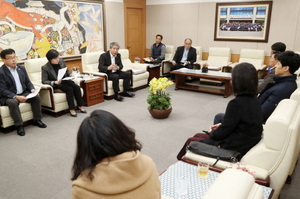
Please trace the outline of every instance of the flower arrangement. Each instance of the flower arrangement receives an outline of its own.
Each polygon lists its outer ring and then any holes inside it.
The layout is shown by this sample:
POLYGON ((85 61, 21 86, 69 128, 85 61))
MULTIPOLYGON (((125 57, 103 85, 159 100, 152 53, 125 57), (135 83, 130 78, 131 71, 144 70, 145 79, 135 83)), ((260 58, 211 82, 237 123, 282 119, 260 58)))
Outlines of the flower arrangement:
POLYGON ((140 58, 139 57, 135 57, 134 60, 135 63, 140 63, 140 58))
POLYGON ((231 165, 226 167, 229 168, 241 170, 246 172, 250 174, 255 178, 254 173, 255 175, 255 171, 251 171, 246 167, 247 166, 239 162, 235 163, 237 164, 229 164, 231 165))
POLYGON ((165 110, 170 108, 171 106, 171 102, 170 93, 166 92, 166 88, 171 85, 174 84, 172 81, 168 80, 168 78, 164 77, 162 78, 153 78, 149 83, 149 93, 150 93, 147 99, 147 101, 149 105, 148 109, 152 109, 165 110))
POLYGON ((208 64, 206 63, 204 63, 202 67, 202 71, 203 73, 207 73, 208 71, 208 64))
POLYGON ((78 72, 79 70, 79 66, 73 66, 71 67, 72 71, 74 71, 78 72))

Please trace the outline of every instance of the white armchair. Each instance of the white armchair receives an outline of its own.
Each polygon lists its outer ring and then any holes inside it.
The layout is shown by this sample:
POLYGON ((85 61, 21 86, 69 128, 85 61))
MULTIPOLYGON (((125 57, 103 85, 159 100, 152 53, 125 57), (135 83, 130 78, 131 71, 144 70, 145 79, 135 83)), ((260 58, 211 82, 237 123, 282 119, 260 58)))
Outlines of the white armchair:
POLYGON ((262 69, 267 66, 264 64, 265 52, 264 50, 256 49, 241 49, 240 58, 239 57, 239 62, 237 63, 230 64, 231 67, 233 67, 237 65, 238 63, 247 62, 253 64, 257 71, 258 70, 262 70, 262 69))
MULTIPOLYGON (((49 61, 45 58, 37 58, 39 59, 35 59, 25 60, 24 65, 27 71, 29 78, 34 85, 35 86, 41 87, 41 89, 39 93, 41 100, 42 111, 50 114, 55 117, 61 116, 63 114, 69 112, 69 109, 66 97, 66 94, 62 92, 58 92, 56 93, 52 86, 51 86, 47 84, 42 84, 41 77, 41 67, 49 61)), ((80 80, 78 79, 73 80, 75 81, 78 85, 80 80)))
MULTIPOLYGON (((270 187, 274 189, 274 193, 272 199, 277 199, 282 188, 287 178, 291 168, 295 152, 297 148, 300 116, 300 107, 297 101, 290 99, 283 99, 278 105, 267 121, 264 127, 263 137, 260 142, 244 155, 240 162, 247 165, 250 171, 254 171, 257 178, 264 180, 270 179, 270 187)), ((215 159, 201 156, 188 151, 184 158, 200 162, 206 162, 212 165, 215 161, 215 159)), ((215 166, 224 169, 231 163, 223 161, 219 161, 215 166)))
POLYGON ((256 184, 254 179, 253 176, 246 172, 236 169, 226 169, 219 175, 209 188, 207 192, 205 194, 201 199, 221 199, 219 198, 226 199, 262 199, 264 198, 262 186, 256 184), (235 191, 232 190, 234 189, 235 191))
POLYGON ((206 63, 208 64, 208 68, 209 70, 222 71, 222 67, 230 65, 233 62, 229 61, 231 60, 231 49, 226 47, 210 47, 209 49, 209 53, 208 60, 202 61, 200 63, 202 66, 205 62, 206 63))
MULTIPOLYGON (((1 131, 5 133, 6 133, 10 132, 14 130, 14 121, 11 117, 8 106, 0 106, 0 123, 1 131)), ((21 115, 23 122, 23 126, 25 126, 28 124, 30 124, 32 119, 33 119, 33 115, 31 107, 32 106, 28 103, 20 103, 19 107, 21 114, 21 115)))
POLYGON ((201 69, 201 62, 203 62, 202 57, 202 47, 198 46, 193 46, 196 50, 197 55, 197 59, 196 62, 194 62, 193 66, 194 64, 194 69, 201 69))
POLYGON ((123 71, 130 71, 131 75, 131 88, 134 90, 136 90, 147 87, 148 83, 149 73, 147 70, 147 68, 149 64, 134 63, 133 64, 129 58, 129 50, 127 49, 119 49, 119 53, 121 54, 121 58, 123 66, 123 71))
POLYGON ((174 56, 175 49, 173 45, 166 45, 165 59, 162 61, 161 66, 161 74, 159 75, 164 76, 165 76, 169 74, 171 69, 171 62, 174 56))

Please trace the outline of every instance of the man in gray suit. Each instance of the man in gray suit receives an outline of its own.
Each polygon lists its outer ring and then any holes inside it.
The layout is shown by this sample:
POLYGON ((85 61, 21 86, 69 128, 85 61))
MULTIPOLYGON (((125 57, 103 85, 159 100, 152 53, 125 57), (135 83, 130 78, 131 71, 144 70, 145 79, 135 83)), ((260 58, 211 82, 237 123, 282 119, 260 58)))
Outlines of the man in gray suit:
POLYGON ((17 127, 17 131, 18 135, 22 136, 26 135, 23 126, 23 122, 20 111, 19 106, 20 103, 30 103, 32 108, 33 116, 33 125, 42 128, 48 127, 41 121, 42 117, 41 110, 41 104, 39 95, 29 99, 25 97, 30 94, 35 92, 35 89, 29 78, 24 66, 17 65, 17 62, 15 52, 13 49, 6 49, 1 52, 1 56, 3 63, 4 63, 0 69, 0 101, 1 105, 7 105, 9 108, 10 114, 14 121, 14 125, 17 127))

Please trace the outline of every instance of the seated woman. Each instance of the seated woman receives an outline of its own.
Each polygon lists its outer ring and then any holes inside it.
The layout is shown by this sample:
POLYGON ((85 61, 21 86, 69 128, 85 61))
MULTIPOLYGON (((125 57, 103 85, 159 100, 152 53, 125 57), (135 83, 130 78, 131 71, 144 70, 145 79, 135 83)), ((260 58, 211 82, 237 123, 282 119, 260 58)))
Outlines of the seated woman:
POLYGON ((217 114, 215 118, 214 125, 209 127, 208 134, 198 133, 193 137, 188 139, 183 147, 177 156, 178 161, 186 154, 186 146, 192 141, 199 141, 226 149, 240 152, 243 157, 250 149, 260 141, 263 129, 262 127, 263 119, 262 115, 261 104, 256 96, 258 80, 256 69, 251 63, 240 63, 233 68, 232 73, 232 87, 236 97, 228 103, 225 114, 217 114))
POLYGON ((151 158, 140 153, 141 145, 135 138, 135 134, 133 130, 128 127, 114 115, 104 110, 96 110, 91 113, 90 117, 85 118, 80 127, 77 136, 77 150, 72 170, 72 199, 108 199, 106 198, 117 199, 121 198, 124 199, 159 199, 161 195, 160 183, 155 165, 151 158))
MULTIPOLYGON (((61 59, 60 60, 58 51, 52 49, 47 52, 46 56, 49 62, 43 66, 42 67, 42 83, 51 85, 54 89, 59 89, 65 93, 66 93, 67 102, 69 107, 71 117, 77 117, 74 101, 74 96, 77 103, 78 109, 79 109, 81 113, 87 113, 85 109, 83 107, 84 103, 81 95, 81 91, 79 86, 72 81, 70 80, 63 80, 57 81, 57 77, 59 69, 63 68, 67 67, 66 66, 65 62, 61 59)), ((67 70, 64 76, 65 77, 69 77, 73 75, 67 70)))

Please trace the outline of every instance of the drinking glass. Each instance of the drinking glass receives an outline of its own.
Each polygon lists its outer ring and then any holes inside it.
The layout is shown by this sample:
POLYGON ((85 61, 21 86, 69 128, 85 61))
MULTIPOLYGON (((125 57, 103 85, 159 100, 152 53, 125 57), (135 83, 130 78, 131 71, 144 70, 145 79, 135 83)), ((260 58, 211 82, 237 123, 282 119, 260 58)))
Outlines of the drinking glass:
POLYGON ((178 177, 175 182, 175 186, 176 192, 177 193, 181 196, 187 194, 188 188, 188 184, 187 180, 184 177, 180 176, 182 177, 178 177))
POLYGON ((197 168, 198 176, 198 177, 203 178, 207 178, 209 173, 209 165, 206 163, 199 162, 198 165, 198 170, 197 168))

